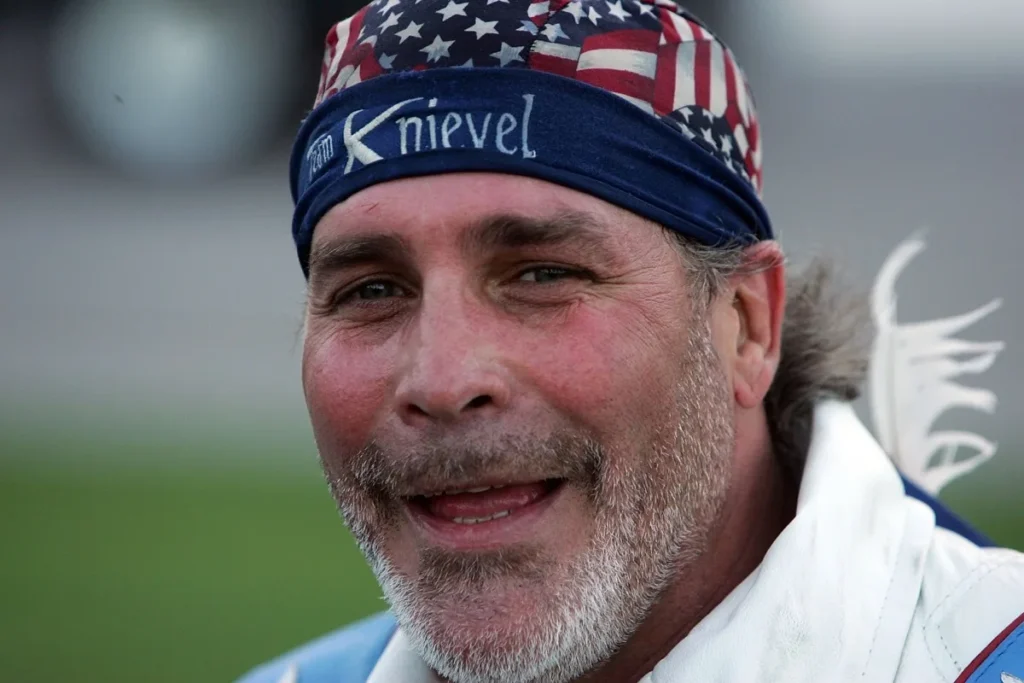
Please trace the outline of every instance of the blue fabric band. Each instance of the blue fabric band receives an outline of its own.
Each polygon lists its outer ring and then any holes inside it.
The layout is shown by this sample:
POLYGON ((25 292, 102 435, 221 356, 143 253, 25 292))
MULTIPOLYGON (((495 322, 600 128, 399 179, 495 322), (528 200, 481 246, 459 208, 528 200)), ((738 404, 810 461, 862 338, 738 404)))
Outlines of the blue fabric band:
POLYGON ((524 175, 546 180, 596 196, 708 245, 745 244, 773 237, 768 214, 754 189, 727 166, 684 135, 679 128, 606 91, 568 78, 533 70, 504 68, 437 68, 424 71, 389 74, 352 86, 326 100, 303 123, 291 154, 291 186, 294 203, 293 234, 303 271, 308 275, 308 259, 315 225, 330 208, 368 186, 398 178, 461 171, 485 171, 524 175))

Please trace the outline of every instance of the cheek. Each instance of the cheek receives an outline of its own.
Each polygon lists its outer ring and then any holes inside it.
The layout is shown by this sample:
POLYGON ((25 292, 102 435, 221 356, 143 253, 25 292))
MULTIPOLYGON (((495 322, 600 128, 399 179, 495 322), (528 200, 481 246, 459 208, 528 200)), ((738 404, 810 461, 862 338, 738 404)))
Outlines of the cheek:
POLYGON ((578 309, 562 328, 530 347, 523 357, 528 359, 532 381, 559 411, 574 416, 599 434, 636 436, 656 416, 661 416, 674 395, 679 376, 679 359, 684 351, 665 341, 680 338, 679 345, 685 343, 685 329, 652 330, 651 323, 627 307, 618 307, 614 310, 578 309))
POLYGON ((392 358, 388 345, 373 347, 345 344, 335 337, 320 339, 311 336, 305 343, 302 367, 303 388, 316 440, 323 454, 329 456, 353 452, 364 446, 372 431, 374 424, 389 396, 392 358))

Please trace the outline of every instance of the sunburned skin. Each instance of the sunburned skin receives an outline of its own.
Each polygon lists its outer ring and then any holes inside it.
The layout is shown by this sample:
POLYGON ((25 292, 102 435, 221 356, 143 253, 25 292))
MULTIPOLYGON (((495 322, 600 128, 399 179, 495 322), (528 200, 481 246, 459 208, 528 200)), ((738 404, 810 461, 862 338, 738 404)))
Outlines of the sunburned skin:
POLYGON ((459 173, 392 181, 365 189, 331 210, 316 228, 311 256, 303 383, 319 450, 337 502, 372 565, 399 620, 432 668, 444 679, 517 681, 636 680, 754 567, 792 512, 792 498, 771 454, 762 401, 777 368, 784 289, 778 246, 768 241, 748 250, 753 267, 709 302, 692 296, 685 262, 669 237, 658 226, 596 198, 532 178, 482 173, 459 173))

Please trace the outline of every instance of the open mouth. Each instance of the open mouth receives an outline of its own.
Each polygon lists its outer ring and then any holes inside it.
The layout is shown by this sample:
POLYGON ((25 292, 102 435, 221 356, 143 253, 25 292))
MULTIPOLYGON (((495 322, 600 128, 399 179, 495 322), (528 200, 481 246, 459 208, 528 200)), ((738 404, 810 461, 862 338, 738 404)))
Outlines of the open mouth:
POLYGON ((468 488, 439 491, 407 498, 406 502, 413 519, 435 539, 456 545, 514 541, 518 531, 539 515, 555 501, 565 485, 564 479, 550 479, 529 483, 482 485, 468 488))

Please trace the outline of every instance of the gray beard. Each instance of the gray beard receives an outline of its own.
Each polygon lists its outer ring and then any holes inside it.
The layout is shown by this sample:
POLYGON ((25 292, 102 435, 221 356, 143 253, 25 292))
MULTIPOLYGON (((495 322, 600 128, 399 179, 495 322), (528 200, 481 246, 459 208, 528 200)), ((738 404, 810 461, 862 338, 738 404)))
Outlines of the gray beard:
MULTIPOLYGON (((564 569, 538 549, 518 548, 496 553, 458 554, 435 551, 422 553, 415 578, 398 571, 381 550, 381 538, 398 523, 385 492, 394 479, 373 452, 358 458, 354 477, 327 477, 343 516, 364 552, 401 627, 417 652, 434 671, 453 683, 569 683, 605 663, 634 634, 674 578, 702 555, 725 502, 733 441, 732 408, 706 321, 692 329, 682 363, 678 390, 654 439, 625 466, 609 467, 615 456, 582 438, 559 446, 576 455, 577 469, 594 477, 585 487, 595 511, 595 533, 585 550, 564 569), (488 585, 507 585, 513 579, 518 585, 535 586, 538 600, 547 604, 525 619, 509 620, 488 602, 488 585), (445 617, 469 612, 488 615, 472 628, 452 626, 445 617)), ((552 445, 516 444, 514 456, 551 458, 552 445)))

